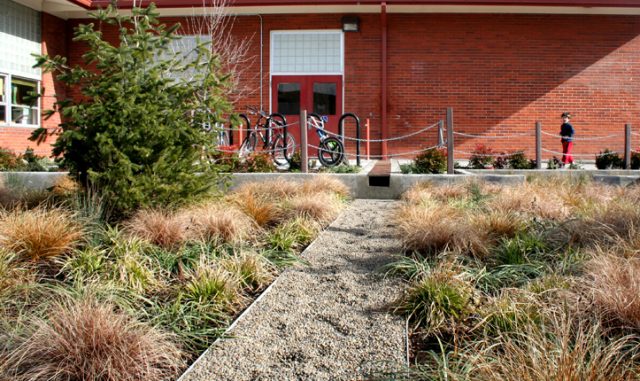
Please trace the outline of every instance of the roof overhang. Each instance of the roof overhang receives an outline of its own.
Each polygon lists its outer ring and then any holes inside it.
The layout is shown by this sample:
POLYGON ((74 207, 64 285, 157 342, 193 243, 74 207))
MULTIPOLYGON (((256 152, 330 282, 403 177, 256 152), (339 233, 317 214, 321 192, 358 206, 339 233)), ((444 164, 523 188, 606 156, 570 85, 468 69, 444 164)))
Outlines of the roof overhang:
MULTIPOLYGON (((469 0, 386 0, 387 13, 492 13, 515 14, 596 14, 619 15, 640 15, 640 0, 469 0)), ((231 15, 335 13, 380 13, 383 0, 317 0, 313 1, 283 0, 260 1, 256 0, 228 0, 224 12, 231 15)), ((88 10, 104 7, 109 4, 109 0, 13 0, 62 18, 86 18, 88 10)), ((197 16, 211 13, 210 3, 219 4, 222 0, 154 0, 162 16, 197 16)), ((117 2, 122 10, 130 9, 135 4, 133 0, 122 0, 117 2)), ((135 2, 144 5, 150 4, 149 0, 135 2)))

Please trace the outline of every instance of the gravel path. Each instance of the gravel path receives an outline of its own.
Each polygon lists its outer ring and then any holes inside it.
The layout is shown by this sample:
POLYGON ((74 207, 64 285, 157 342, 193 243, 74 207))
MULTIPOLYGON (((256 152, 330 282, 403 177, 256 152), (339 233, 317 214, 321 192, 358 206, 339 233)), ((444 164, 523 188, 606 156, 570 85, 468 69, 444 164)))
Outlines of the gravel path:
POLYGON ((400 253, 399 242, 393 238, 389 217, 397 205, 397 201, 369 200, 355 200, 350 206, 304 253, 310 265, 289 269, 282 274, 270 290, 237 324, 230 333, 234 338, 218 341, 182 379, 185 381, 234 380, 364 380, 370 373, 402 368, 405 360, 404 320, 385 311, 386 307, 400 295, 400 285, 391 279, 383 279, 375 270, 392 260, 392 255, 400 253))

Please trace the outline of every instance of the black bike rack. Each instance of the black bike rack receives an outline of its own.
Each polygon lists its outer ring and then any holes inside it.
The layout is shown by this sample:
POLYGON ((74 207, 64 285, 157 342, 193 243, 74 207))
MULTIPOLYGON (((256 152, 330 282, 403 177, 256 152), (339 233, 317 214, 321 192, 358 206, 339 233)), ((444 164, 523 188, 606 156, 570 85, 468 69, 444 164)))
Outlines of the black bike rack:
MULTIPOLYGON (((346 147, 345 143, 344 124, 344 120, 348 118, 352 118, 356 123, 356 162, 357 166, 361 166, 360 149, 360 121, 357 115, 350 113, 344 113, 339 120, 339 131, 343 145, 346 147)), ((346 155, 346 148, 345 153, 346 155)))
MULTIPOLYGON (((281 120, 283 124, 283 128, 284 150, 284 157, 286 158, 287 147, 288 141, 287 142, 288 132, 288 128, 286 118, 283 114, 279 113, 273 113, 269 115, 268 119, 269 123, 268 124, 269 128, 268 128, 266 133, 267 141, 270 141, 271 125, 270 121, 276 118, 277 118, 281 120)), ((295 151, 295 146, 294 149, 295 151)))

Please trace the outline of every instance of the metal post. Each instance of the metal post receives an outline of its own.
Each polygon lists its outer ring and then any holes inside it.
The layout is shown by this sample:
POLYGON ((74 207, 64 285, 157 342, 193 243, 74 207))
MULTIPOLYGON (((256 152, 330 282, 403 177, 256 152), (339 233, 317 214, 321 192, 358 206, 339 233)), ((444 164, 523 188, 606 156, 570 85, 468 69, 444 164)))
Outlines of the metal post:
POLYGON ((304 173, 308 173, 308 152, 307 129, 307 109, 301 110, 300 119, 300 124, 299 122, 300 127, 301 145, 301 171, 304 173))
POLYGON ((542 126, 540 121, 536 121, 535 128, 536 150, 536 168, 538 169, 542 169, 542 136, 541 132, 542 130, 542 126))
POLYGON ((368 119, 366 119, 366 152, 367 160, 370 160, 370 120, 368 119))
POLYGON ((438 146, 440 147, 444 146, 444 138, 443 136, 444 122, 443 120, 439 120, 438 123, 438 146))
POLYGON ((454 142, 453 127, 454 129, 453 122, 453 110, 450 106, 446 111, 447 131, 447 174, 454 174, 454 142))
POLYGON ((625 165, 625 169, 630 170, 631 168, 631 139, 632 141, 631 132, 631 124, 625 124, 625 148, 624 155, 625 165))

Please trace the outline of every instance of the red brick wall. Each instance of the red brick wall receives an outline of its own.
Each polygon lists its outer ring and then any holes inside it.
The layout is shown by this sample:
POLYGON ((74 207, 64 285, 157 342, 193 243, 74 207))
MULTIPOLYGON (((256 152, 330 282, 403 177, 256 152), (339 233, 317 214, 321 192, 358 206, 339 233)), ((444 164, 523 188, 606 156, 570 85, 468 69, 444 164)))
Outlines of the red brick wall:
MULTIPOLYGON (((625 122, 633 122, 640 133, 640 17, 563 15, 389 15, 389 92, 390 136, 406 133, 405 123, 415 128, 429 124, 444 116, 445 107, 453 107, 455 130, 470 134, 499 135, 533 133, 535 120, 541 120, 544 130, 556 134, 559 130, 561 111, 572 111, 578 137, 620 135, 601 141, 577 141, 574 148, 578 154, 594 153, 603 148, 623 149, 623 130, 625 122)), ((456 146, 462 151, 471 151, 476 143, 484 142, 498 150, 525 149, 533 157, 535 141, 533 137, 515 137, 508 139, 472 139, 456 136, 456 146)), ((409 148, 406 144, 392 144, 393 152, 434 143, 433 137, 427 141, 415 140, 409 148)), ((545 136, 542 147, 561 152, 559 139, 545 136)))
MULTIPOLYGON (((411 15, 389 14, 388 19, 388 115, 389 137, 401 136, 444 119, 446 107, 454 107, 455 130, 460 133, 502 137, 511 134, 511 138, 479 139, 456 136, 458 157, 462 157, 478 143, 485 143, 497 151, 525 150, 532 157, 534 153, 534 123, 540 119, 544 131, 555 134, 559 129, 561 111, 572 111, 579 139, 618 134, 605 140, 576 141, 576 154, 589 154, 581 159, 593 159, 591 154, 605 148, 622 149, 624 123, 633 123, 640 133, 640 17, 636 16, 530 15, 477 15, 429 14, 411 15)), ((363 120, 371 118, 372 138, 380 138, 381 50, 380 15, 360 15, 361 32, 345 34, 345 112, 355 112, 363 120)), ((271 30, 296 29, 340 29, 341 15, 263 15, 263 93, 264 109, 269 106, 269 47, 271 30)), ((247 105, 259 105, 259 18, 255 16, 236 17, 231 28, 236 39, 249 41, 250 49, 241 79, 247 88, 237 105, 237 110, 244 111, 247 105)), ((412 138, 389 143, 390 154, 412 151, 436 144, 436 129, 412 138)), ((544 136, 543 147, 555 151, 561 150, 558 138, 544 136)), ((78 63, 83 49, 70 42, 71 63, 78 63)), ((380 153, 380 144, 372 144, 373 153, 380 153)), ((634 147, 640 148, 640 138, 635 136, 634 147)), ((166 19, 186 25, 185 19, 166 19)), ((346 133, 354 134, 350 126, 346 133)))
MULTIPOLYGON (((42 50, 42 54, 67 56, 66 21, 46 13, 41 13, 42 50)), ((42 144, 38 145, 34 142, 27 140, 34 129, 21 127, 0 127, 0 148, 6 148, 22 154, 27 147, 33 148, 36 153, 42 155, 49 155, 51 149, 50 145, 53 141, 52 139, 42 144)), ((54 81, 51 73, 47 73, 42 75, 41 84, 43 91, 43 96, 41 100, 41 111, 52 109, 56 96, 61 97, 65 97, 65 89, 63 85, 54 81)), ((49 128, 54 128, 60 123, 60 116, 56 114, 47 120, 41 119, 42 126, 49 128)))

